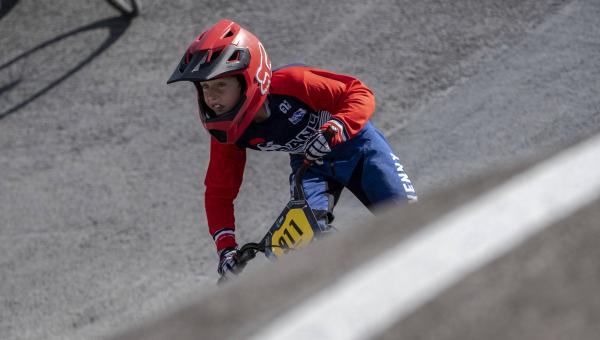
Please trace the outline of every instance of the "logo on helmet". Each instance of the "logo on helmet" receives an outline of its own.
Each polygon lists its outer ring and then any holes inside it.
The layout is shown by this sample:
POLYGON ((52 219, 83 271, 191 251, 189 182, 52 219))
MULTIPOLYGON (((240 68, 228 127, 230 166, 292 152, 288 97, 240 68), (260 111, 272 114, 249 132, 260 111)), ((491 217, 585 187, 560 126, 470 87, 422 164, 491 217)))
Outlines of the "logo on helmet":
POLYGON ((271 71, 271 63, 269 59, 265 49, 262 43, 258 42, 260 53, 260 64, 257 71, 256 75, 256 79, 260 86, 261 94, 264 95, 266 94, 268 90, 270 85, 271 71))

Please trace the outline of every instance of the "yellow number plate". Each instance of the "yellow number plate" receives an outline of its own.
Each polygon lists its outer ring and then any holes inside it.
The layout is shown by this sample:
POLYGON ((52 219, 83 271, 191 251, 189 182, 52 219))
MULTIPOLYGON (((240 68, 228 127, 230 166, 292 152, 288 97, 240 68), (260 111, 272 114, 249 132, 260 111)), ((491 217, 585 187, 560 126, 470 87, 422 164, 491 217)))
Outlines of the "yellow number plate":
POLYGON ((273 253, 278 257, 282 255, 289 249, 299 249, 310 243, 314 236, 314 233, 308 220, 304 212, 301 208, 295 208, 289 210, 281 227, 272 234, 271 239, 271 243, 274 247, 272 249, 273 253))

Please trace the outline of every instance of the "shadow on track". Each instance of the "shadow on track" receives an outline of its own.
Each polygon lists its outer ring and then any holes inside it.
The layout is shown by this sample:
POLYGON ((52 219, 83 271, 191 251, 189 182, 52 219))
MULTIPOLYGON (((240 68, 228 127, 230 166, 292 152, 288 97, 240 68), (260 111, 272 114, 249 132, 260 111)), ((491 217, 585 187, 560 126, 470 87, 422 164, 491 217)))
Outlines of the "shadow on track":
POLYGON ((0 19, 2 19, 14 6, 18 1, 19 0, 0 0, 0 19))
MULTIPOLYGON (((131 19, 124 16, 119 16, 98 21, 65 33, 38 45, 19 55, 0 66, 0 71, 25 58, 49 46, 67 38, 84 32, 99 29, 108 28, 110 33, 106 40, 104 40, 100 46, 90 53, 90 55, 60 77, 56 79, 46 86, 18 104, 7 110, 0 113, 0 120, 16 112, 46 93, 80 70, 107 49, 120 38, 131 24, 131 19)), ((5 85, 0 85, 0 95, 13 89, 23 80, 19 79, 5 85)))

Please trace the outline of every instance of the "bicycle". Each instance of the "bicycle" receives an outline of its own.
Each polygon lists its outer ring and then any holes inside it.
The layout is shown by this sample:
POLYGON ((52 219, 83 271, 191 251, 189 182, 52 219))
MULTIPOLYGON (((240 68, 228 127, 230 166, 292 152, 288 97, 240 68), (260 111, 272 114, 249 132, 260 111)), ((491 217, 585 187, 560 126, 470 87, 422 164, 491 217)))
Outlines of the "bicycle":
MULTIPOLYGON (((267 258, 275 260, 290 251, 299 249, 304 247, 310 243, 315 239, 323 236, 324 232, 319 225, 315 216, 307 201, 302 184, 302 180, 306 172, 313 162, 305 159, 303 163, 297 170, 294 175, 294 191, 291 199, 262 239, 259 243, 251 242, 243 245, 237 250, 239 271, 237 274, 260 252, 264 253, 267 258)), ((334 136, 336 132, 331 127, 322 133, 328 140, 334 136)), ((230 278, 224 275, 218 279, 217 284, 222 284, 230 278)))
POLYGON ((138 16, 140 12, 141 6, 139 0, 106 0, 108 4, 109 4, 120 12, 124 17, 132 18, 138 16))
MULTIPOLYGON (((305 173, 312 163, 306 160, 303 164, 296 172, 294 176, 294 192, 291 199, 265 235, 259 243, 251 242, 242 245, 238 251, 238 265, 241 271, 260 252, 270 259, 275 260, 290 251, 302 248, 310 243, 316 238, 321 237, 323 233, 312 210, 308 205, 302 185, 302 179, 305 173)), ((230 279, 228 276, 224 275, 218 279, 217 284, 222 284, 230 279)))

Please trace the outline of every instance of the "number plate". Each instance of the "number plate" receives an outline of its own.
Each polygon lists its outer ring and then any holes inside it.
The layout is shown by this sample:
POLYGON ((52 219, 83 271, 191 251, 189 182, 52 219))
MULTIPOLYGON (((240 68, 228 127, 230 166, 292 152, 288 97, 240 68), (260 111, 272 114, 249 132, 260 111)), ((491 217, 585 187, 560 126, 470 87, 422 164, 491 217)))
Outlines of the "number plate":
POLYGON ((310 243, 316 235, 320 233, 320 229, 312 212, 305 201, 291 201, 281 214, 272 227, 266 237, 267 245, 267 256, 272 257, 279 257, 283 255, 291 249, 299 249, 310 243))

